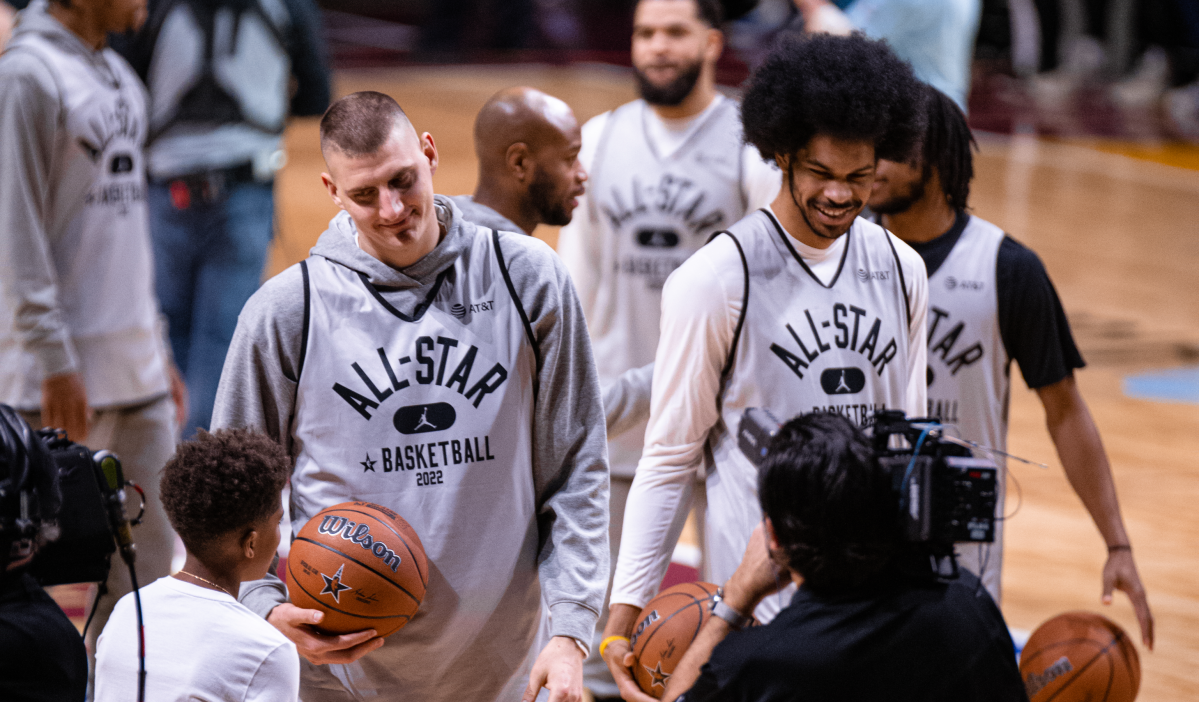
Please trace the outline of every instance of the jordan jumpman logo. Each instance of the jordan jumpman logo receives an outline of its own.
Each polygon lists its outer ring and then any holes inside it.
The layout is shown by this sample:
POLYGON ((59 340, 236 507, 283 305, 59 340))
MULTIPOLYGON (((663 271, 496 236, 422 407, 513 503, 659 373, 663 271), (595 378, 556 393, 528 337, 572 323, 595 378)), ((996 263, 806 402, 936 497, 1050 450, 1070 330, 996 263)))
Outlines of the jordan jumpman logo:
POLYGON ((845 372, 843 369, 840 374, 840 378, 838 386, 834 392, 840 392, 843 390, 847 392, 852 392, 851 388, 847 385, 845 376, 845 372))
POLYGON ((434 424, 428 421, 427 416, 428 407, 427 406, 423 408, 422 416, 419 421, 414 430, 418 430, 425 426, 427 426, 432 429, 436 430, 437 428, 434 424))

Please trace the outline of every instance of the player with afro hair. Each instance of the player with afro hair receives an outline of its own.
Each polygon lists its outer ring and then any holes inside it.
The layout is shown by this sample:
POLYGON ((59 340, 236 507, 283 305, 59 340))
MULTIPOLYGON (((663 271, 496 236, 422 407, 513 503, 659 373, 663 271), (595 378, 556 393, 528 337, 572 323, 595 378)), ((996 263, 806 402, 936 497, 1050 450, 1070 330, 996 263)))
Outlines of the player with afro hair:
MULTIPOLYGON (((632 680, 630 639, 643 608, 658 588, 674 545, 676 519, 687 507, 691 482, 704 474, 708 504, 705 527, 708 579, 719 584, 731 576, 740 562, 755 526, 761 522, 756 470, 739 448, 737 428, 747 408, 767 408, 783 419, 810 412, 836 412, 864 427, 878 409, 890 409, 921 417, 926 411, 928 284, 924 264, 914 250, 876 224, 859 217, 871 193, 879 158, 907 160, 916 150, 923 130, 925 92, 910 68, 883 43, 863 37, 816 36, 779 43, 751 78, 740 109, 745 140, 782 171, 782 189, 769 206, 751 213, 711 240, 672 272, 661 293, 661 337, 653 372, 653 398, 644 449, 630 490, 612 591, 604 657, 626 701, 649 702, 632 680)), ((727 603, 739 614, 770 622, 789 594, 758 603, 727 603)))
POLYGON ((263 702, 295 702, 299 692, 299 658, 295 644, 236 600, 242 582, 261 579, 272 565, 280 542, 279 525, 283 516, 281 493, 291 473, 292 462, 280 445, 265 435, 244 428, 210 433, 200 430, 195 439, 181 443, 162 471, 160 494, 167 516, 187 548, 186 562, 177 574, 158 579, 142 588, 140 606, 127 594, 117 604, 98 642, 96 670, 96 701, 105 702, 128 699, 138 680, 138 647, 135 606, 145 613, 146 699, 251 699, 263 702))

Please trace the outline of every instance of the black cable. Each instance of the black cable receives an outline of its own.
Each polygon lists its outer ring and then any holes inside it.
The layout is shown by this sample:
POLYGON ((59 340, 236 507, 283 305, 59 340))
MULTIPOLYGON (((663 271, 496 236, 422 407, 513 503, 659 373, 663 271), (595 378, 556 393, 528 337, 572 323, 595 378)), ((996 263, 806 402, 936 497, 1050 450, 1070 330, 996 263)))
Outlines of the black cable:
POLYGON ((138 702, 145 702, 145 684, 146 680, 144 623, 139 589, 133 559, 127 559, 127 563, 129 570, 135 604, 137 622, 139 657, 138 686, 138 693, 137 698, 138 702))
POLYGON ((85 638, 89 627, 96 613, 101 598, 106 592, 106 584, 103 582, 99 582, 97 592, 90 611, 82 631, 81 636, 85 638))

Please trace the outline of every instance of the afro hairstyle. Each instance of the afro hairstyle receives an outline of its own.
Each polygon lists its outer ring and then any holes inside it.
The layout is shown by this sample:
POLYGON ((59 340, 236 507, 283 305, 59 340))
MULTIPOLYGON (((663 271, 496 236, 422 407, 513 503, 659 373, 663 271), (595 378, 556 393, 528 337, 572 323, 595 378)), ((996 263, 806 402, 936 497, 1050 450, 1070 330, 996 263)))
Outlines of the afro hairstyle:
POLYGON ((745 140, 756 148, 763 159, 772 163, 776 156, 793 156, 806 147, 814 135, 823 134, 838 138, 873 142, 877 157, 900 162, 909 161, 924 132, 926 91, 908 64, 900 59, 883 41, 870 39, 859 32, 846 37, 821 34, 781 40, 751 77, 742 102, 741 111, 745 140))
POLYGON ((245 428, 211 432, 200 431, 195 439, 181 443, 175 454, 164 467, 160 481, 160 496, 170 522, 190 552, 202 556, 213 540, 229 532, 240 531, 273 514, 280 505, 280 494, 291 473, 291 461, 281 445, 263 434, 245 428))

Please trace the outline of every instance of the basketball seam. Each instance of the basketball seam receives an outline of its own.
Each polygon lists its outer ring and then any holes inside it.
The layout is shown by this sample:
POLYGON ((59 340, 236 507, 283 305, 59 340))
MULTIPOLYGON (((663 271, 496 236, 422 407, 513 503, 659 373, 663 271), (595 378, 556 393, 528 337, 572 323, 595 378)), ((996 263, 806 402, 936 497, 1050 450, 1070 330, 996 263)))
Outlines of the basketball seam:
POLYGON ((308 589, 304 587, 297 577, 293 570, 291 561, 288 562, 288 570, 292 580, 303 592, 317 602, 323 607, 342 614, 356 618, 367 619, 381 619, 404 618, 410 620, 412 615, 401 614, 395 615, 366 615, 349 612, 327 604, 317 596, 313 595, 308 589))
MULTIPOLYGON (((1085 671, 1110 649, 1113 644, 1117 642, 1118 638, 1114 638, 1094 655, 1088 662, 1078 669, 1074 676, 1060 688, 1047 698, 1044 702, 1050 702, 1074 682, 1079 679, 1084 671, 1085 671)), ((1056 643, 1056 645, 1086 641, 1094 643, 1094 639, 1082 638, 1078 638, 1056 643)))
MULTIPOLYGON (((702 628, 703 620, 702 606, 705 602, 711 600, 712 594, 701 600, 689 593, 684 592, 670 593, 671 596, 678 595, 692 598, 692 603, 685 605, 663 620, 646 639, 642 647, 642 653, 648 647, 651 640, 667 623, 680 614, 689 607, 693 605, 698 605, 701 609, 698 626, 702 628)), ((641 656, 637 654, 636 659, 637 664, 641 666, 641 656)))
POLYGON ((418 606, 422 601, 411 594, 407 589, 392 580, 387 576, 368 565, 347 554, 345 554, 325 544, 306 537, 297 537, 297 541, 303 541, 328 550, 344 557, 378 576, 401 591, 412 599, 418 606))
MULTIPOLYGON (((423 585, 427 587, 428 583, 427 575, 421 572, 420 563, 420 559, 416 558, 404 535, 399 534, 393 527, 379 519, 370 513, 351 508, 337 508, 336 511, 350 512, 360 514, 371 518, 399 538, 408 552, 416 568, 423 585)), ((416 535, 418 539, 420 535, 416 535)))

